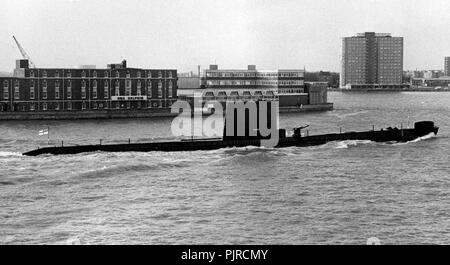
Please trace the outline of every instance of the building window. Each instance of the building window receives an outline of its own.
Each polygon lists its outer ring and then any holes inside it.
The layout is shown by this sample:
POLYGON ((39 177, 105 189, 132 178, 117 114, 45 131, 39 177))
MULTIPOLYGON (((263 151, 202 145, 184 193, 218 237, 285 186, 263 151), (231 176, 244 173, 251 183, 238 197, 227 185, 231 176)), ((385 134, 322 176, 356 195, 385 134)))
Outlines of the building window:
POLYGON ((127 71, 126 76, 126 78, 130 78, 131 76, 129 71, 127 71))
POLYGON ((104 88, 104 98, 109 98, 109 85, 108 81, 105 81, 104 88))
POLYGON ((162 83, 160 80, 158 83, 158 98, 162 98, 162 83))
POLYGON ((116 81, 115 86, 115 96, 119 96, 120 94, 120 82, 118 81, 116 81))
POLYGON ((119 102, 115 102, 115 108, 118 109, 120 108, 120 103, 119 102))
POLYGON ((141 72, 139 70, 137 73, 137 78, 141 78, 141 72))
POLYGON ((172 97, 173 89, 173 85, 172 81, 169 81, 168 88, 168 97, 170 98, 172 97))
POLYGON ((116 78, 120 78, 120 74, 119 71, 116 71, 116 78))
POLYGON ((93 102, 93 109, 97 109, 98 108, 97 103, 98 102, 93 102))
POLYGON ((141 96, 141 90, 142 84, 141 86, 141 81, 138 81, 137 84, 137 96, 141 96))
POLYGON ((86 81, 82 81, 81 88, 81 95, 84 100, 86 97, 86 81))
POLYGON ((47 103, 43 103, 42 108, 45 112, 47 109, 47 103))
POLYGON ((173 76, 172 71, 169 71, 168 76, 169 78, 173 78, 173 76))
POLYGON ((30 105, 30 110, 33 111, 35 110, 35 105, 36 104, 32 103, 30 105))
POLYGON ((129 109, 130 109, 131 105, 130 101, 127 101, 126 104, 126 108, 129 109))
POLYGON ((42 73, 42 76, 43 78, 47 78, 47 71, 44 70, 42 73))
POLYGON ((67 73, 67 78, 71 78, 72 77, 71 74, 70 69, 67 73))
POLYGON ((82 101, 82 110, 85 110, 86 108, 86 102, 84 101, 82 101))
POLYGON ((14 90, 14 99, 20 99, 19 86, 19 81, 17 80, 15 81, 14 90))
POLYGON ((56 81, 55 84, 55 99, 59 99, 60 97, 60 85, 59 81, 56 81))
POLYGON ((147 76, 148 78, 152 78, 152 76, 151 71, 148 71, 147 76))
POLYGON ((9 97, 9 86, 8 81, 5 80, 3 84, 3 99, 8 99, 9 97))
POLYGON ((95 70, 93 73, 93 78, 97 78, 97 72, 95 70))
POLYGON ((42 97, 43 99, 47 99, 47 81, 43 81, 42 93, 42 97))
POLYGON ((86 72, 84 71, 82 71, 81 76, 82 78, 86 78, 86 72))
POLYGON ((55 74, 55 78, 59 78, 60 76, 59 75, 59 71, 56 71, 55 74))
POLYGON ((67 87, 67 98, 70 99, 72 98, 72 91, 71 82, 69 79, 67 87))
POLYGON ((150 99, 152 96, 152 85, 151 80, 148 80, 147 87, 147 95, 150 99))
POLYGON ((72 110, 72 102, 68 102, 67 104, 67 108, 68 110, 72 110))
POLYGON ((104 78, 108 78, 109 74, 108 76, 108 71, 105 71, 104 74, 104 78))
POLYGON ((162 78, 162 71, 159 71, 158 74, 158 78, 162 78))
POLYGON ((92 91, 93 97, 95 100, 97 97, 97 82, 95 79, 93 82, 93 87, 92 91))
POLYGON ((30 71, 30 77, 35 77, 34 71, 30 71))
POLYGON ((30 84, 30 99, 35 99, 35 83, 33 79, 30 84))
POLYGON ((56 103, 55 110, 59 110, 60 108, 60 104, 58 103, 56 103))

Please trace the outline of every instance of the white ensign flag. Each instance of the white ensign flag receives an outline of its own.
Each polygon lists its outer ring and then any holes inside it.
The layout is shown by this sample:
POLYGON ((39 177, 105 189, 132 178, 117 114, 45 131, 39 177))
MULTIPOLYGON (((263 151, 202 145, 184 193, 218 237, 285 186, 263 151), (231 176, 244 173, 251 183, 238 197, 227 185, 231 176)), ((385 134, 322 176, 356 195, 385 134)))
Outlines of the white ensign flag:
POLYGON ((42 130, 39 131, 39 136, 48 135, 48 129, 44 129, 42 130))

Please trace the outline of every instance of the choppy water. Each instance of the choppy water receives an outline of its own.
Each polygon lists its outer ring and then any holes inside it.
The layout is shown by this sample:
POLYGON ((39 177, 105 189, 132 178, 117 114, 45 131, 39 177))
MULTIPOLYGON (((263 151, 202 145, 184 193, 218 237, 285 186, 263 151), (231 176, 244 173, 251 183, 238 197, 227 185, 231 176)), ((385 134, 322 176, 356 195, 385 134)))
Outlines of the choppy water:
POLYGON ((255 148, 234 148, 211 151, 168 153, 98 153, 58 156, 22 157, 20 153, 46 144, 46 138, 38 138, 37 131, 49 125, 53 144, 64 138, 66 144, 97 141, 102 137, 107 142, 147 141, 153 139, 168 138, 171 119, 94 121, 28 121, 0 122, 0 244, 113 244, 117 243, 144 244, 195 244, 199 243, 274 244, 365 244, 369 237, 378 237, 383 244, 450 243, 450 117, 450 93, 401 93, 343 94, 330 92, 330 98, 335 104, 335 110, 331 112, 281 115, 281 126, 288 127, 305 124, 311 124, 311 133, 332 132, 342 130, 363 130, 403 124, 407 126, 418 120, 435 120, 441 128, 439 136, 404 144, 389 144, 360 141, 333 142, 322 146, 306 148, 269 149, 255 148))

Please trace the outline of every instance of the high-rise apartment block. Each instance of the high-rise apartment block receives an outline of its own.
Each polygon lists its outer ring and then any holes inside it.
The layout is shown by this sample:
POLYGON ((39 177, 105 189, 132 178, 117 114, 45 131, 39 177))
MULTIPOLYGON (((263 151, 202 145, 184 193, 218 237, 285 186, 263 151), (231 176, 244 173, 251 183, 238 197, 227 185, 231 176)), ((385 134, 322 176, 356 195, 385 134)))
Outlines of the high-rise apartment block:
POLYGON ((373 86, 391 88, 402 85, 403 63, 403 37, 392 37, 391 34, 385 33, 366 32, 357 34, 356 36, 343 38, 342 53, 342 67, 340 83, 341 87, 364 86, 373 86))
POLYGON ((445 76, 450 76, 450 57, 445 57, 445 61, 444 68, 445 76))

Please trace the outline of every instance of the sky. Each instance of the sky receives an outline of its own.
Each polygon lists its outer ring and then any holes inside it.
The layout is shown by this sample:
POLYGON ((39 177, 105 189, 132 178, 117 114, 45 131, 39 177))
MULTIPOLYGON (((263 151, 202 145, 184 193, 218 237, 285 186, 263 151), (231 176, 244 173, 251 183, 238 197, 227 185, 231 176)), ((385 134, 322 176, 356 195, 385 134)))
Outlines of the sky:
POLYGON ((197 71, 197 64, 207 68, 209 64, 218 64, 219 68, 244 69, 250 64, 255 64, 258 69, 297 69, 333 71, 340 72, 342 38, 361 32, 374 31, 404 37, 404 69, 443 69, 444 56, 450 56, 450 1, 445 0, 148 0, 1 0, 2 11, 0 17, 0 71, 11 71, 21 55, 12 38, 14 34, 37 67, 72 67, 78 65, 95 65, 102 69, 109 63, 116 63, 126 58, 129 66, 147 68, 175 68, 180 72, 197 71))

